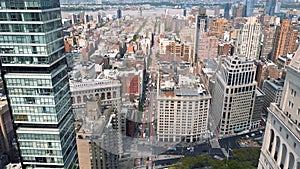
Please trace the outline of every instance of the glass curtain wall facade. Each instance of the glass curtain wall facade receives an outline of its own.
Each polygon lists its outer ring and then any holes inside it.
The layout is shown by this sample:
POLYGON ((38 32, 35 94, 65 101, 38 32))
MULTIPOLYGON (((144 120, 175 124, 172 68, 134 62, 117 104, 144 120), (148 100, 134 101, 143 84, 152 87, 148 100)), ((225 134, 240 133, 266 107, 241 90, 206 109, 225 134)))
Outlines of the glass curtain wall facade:
POLYGON ((71 102, 69 85, 67 71, 66 59, 64 53, 64 48, 60 6, 59 0, 0 0, 0 50, 1 68, 3 72, 7 94, 15 125, 18 143, 20 150, 23 168, 76 168, 77 158, 76 139, 73 123, 73 116, 71 110, 71 102))

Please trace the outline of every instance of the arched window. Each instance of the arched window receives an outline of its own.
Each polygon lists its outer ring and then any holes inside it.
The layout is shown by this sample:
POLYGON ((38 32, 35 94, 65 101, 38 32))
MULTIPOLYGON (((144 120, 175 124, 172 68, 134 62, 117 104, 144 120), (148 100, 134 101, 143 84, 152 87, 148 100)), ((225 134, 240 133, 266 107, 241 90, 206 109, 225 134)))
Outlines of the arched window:
POLYGON ((100 98, 99 93, 96 93, 95 96, 96 100, 99 100, 100 98))
POLYGON ((81 103, 82 102, 81 97, 82 96, 77 96, 77 103, 81 103))
POLYGON ((275 161, 277 161, 278 157, 278 153, 280 148, 280 139, 277 135, 276 137, 276 144, 274 156, 275 161))
POLYGON ((72 101, 72 104, 75 104, 75 98, 73 97, 71 97, 72 101))
POLYGON ((105 93, 101 93, 101 100, 105 100, 105 93))
POLYGON ((107 99, 111 99, 111 92, 108 92, 107 95, 107 99))
POLYGON ((116 92, 114 90, 113 94, 113 98, 116 98, 116 92))
POLYGON ((274 132, 272 128, 270 131, 270 137, 269 148, 268 149, 270 153, 271 153, 274 140, 274 132))
POLYGON ((86 104, 87 100, 87 96, 85 94, 83 97, 83 102, 85 102, 86 104))
POLYGON ((295 161, 293 153, 289 153, 289 160, 288 169, 293 169, 295 161))
POLYGON ((283 169, 284 167, 285 162, 287 153, 287 149, 285 144, 283 144, 282 147, 282 153, 281 157, 280 168, 283 169))

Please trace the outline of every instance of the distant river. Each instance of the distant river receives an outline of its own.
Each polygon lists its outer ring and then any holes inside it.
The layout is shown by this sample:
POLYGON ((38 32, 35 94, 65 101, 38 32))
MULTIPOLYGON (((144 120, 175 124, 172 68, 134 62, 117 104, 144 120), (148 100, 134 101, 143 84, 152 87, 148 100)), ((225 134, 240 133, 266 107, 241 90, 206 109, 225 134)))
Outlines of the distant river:
MULTIPOLYGON (((182 15, 183 13, 183 9, 179 9, 169 8, 154 8, 156 9, 143 10, 142 15, 145 16, 159 16, 163 14, 165 14, 166 10, 167 9, 169 15, 182 15)), ((138 10, 122 10, 122 15, 125 16, 127 15, 136 16, 140 15, 140 13, 138 13, 138 10)), ((111 9, 107 10, 103 10, 101 11, 107 15, 115 15, 117 14, 117 10, 115 9, 111 9)), ((69 14, 74 13, 78 13, 81 11, 62 11, 62 14, 63 18, 66 18, 69 14)), ((92 15, 96 17, 98 11, 85 11, 87 14, 92 15)), ((210 9, 208 9, 207 12, 208 15, 214 15, 214 10, 210 9)), ((298 17, 300 14, 300 10, 297 10, 298 17)), ((220 11, 221 15, 224 11, 222 8, 220 11)), ((289 10, 282 10, 282 12, 286 12, 289 10)), ((255 10, 254 13, 257 13, 257 10, 255 10)))
MULTIPOLYGON (((183 9, 179 9, 167 8, 154 8, 156 9, 143 10, 142 13, 143 16, 155 16, 153 15, 159 16, 163 14, 165 14, 166 10, 167 9, 169 15, 182 15, 183 13, 183 9)), ((136 16, 141 14, 137 12, 139 11, 138 10, 122 10, 122 16, 131 15, 136 16)), ((113 10, 103 10, 102 12, 106 13, 108 15, 116 15, 116 9, 111 9, 113 10)), ((78 13, 81 11, 62 11, 63 18, 64 18, 68 15, 72 13, 78 13)), ((96 16, 98 12, 94 11, 84 11, 88 14, 91 15, 96 16)), ((213 15, 214 13, 214 11, 212 10, 207 10, 207 14, 209 15, 213 15)), ((223 11, 221 10, 220 12, 222 13, 223 11)))

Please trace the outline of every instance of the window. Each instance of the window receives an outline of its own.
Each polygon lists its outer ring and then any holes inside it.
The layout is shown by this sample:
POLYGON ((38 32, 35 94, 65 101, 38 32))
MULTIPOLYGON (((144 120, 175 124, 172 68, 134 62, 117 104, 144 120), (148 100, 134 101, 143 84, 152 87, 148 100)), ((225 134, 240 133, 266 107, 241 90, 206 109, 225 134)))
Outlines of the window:
POLYGON ((293 108, 293 104, 294 105, 292 101, 289 101, 288 104, 290 108, 293 108))
POLYGON ((293 89, 291 89, 291 94, 294 98, 296 95, 296 91, 293 89))

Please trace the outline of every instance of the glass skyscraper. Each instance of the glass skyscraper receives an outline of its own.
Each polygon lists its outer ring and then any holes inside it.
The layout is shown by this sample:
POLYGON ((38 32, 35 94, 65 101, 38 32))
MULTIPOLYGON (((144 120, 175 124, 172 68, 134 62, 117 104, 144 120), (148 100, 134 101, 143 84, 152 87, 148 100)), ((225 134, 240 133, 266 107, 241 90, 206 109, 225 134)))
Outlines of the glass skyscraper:
POLYGON ((18 143, 20 150, 23 168, 76 168, 77 159, 77 155, 73 117, 71 110, 71 103, 66 61, 64 50, 60 5, 59 0, 0 0, 0 48, 1 70, 2 70, 9 103, 12 113, 16 130, 18 143))
POLYGON ((276 2, 278 0, 266 0, 266 2, 265 9, 263 10, 265 10, 264 13, 269 15, 274 16, 275 12, 276 2))
POLYGON ((248 17, 253 16, 254 4, 255 3, 254 0, 245 0, 244 3, 244 11, 243 14, 244 12, 243 16, 245 17, 248 17))

